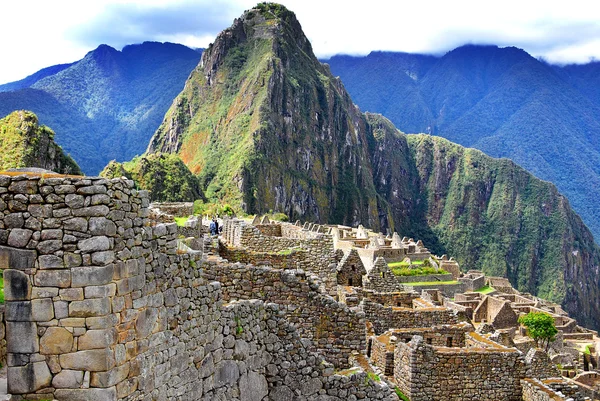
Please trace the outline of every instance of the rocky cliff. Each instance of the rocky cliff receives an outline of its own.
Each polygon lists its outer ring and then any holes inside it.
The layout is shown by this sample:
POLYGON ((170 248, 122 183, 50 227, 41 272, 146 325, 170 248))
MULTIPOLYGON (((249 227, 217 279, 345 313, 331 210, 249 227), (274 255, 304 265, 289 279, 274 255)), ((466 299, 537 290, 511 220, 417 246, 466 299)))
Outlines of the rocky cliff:
POLYGON ((518 288, 560 301, 583 323, 597 326, 600 301, 598 267, 599 251, 586 227, 553 185, 540 181, 508 160, 497 160, 438 138, 403 135, 386 119, 378 115, 364 114, 354 105, 340 80, 332 76, 327 67, 318 62, 293 13, 279 5, 262 3, 235 20, 232 27, 222 32, 206 51, 151 141, 147 152, 176 152, 193 173, 197 174, 208 199, 227 201, 249 213, 261 213, 271 210, 287 213, 293 219, 313 220, 323 223, 360 224, 382 230, 388 229, 423 239, 437 253, 447 252, 458 258, 465 269, 482 268, 488 273, 507 275, 518 288))
POLYGON ((0 171, 12 168, 35 167, 53 171, 58 173, 73 174, 81 174, 79 167, 72 158, 64 153, 61 147, 54 142, 54 132, 48 127, 39 125, 36 115, 28 111, 21 110, 14 112, 0 120, 0 171))

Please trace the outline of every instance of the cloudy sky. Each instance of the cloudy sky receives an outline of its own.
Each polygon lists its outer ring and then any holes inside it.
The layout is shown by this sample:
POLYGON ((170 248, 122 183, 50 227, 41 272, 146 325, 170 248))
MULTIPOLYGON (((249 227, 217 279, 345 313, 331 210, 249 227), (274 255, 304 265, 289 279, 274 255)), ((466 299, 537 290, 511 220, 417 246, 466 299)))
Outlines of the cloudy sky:
MULTIPOLYGON (((283 4, 295 12, 318 57, 325 57, 340 53, 351 54, 366 54, 373 50, 386 50, 440 54, 466 43, 509 45, 521 47, 533 55, 555 63, 586 62, 592 59, 600 59, 600 0, 543 1, 533 0, 371 0, 367 1, 339 0, 281 0, 283 4)), ((0 2, 2 21, 0 25, 0 83, 20 79, 46 66, 79 60, 90 50, 104 43, 120 49, 125 45, 150 40, 175 42, 194 47, 206 47, 221 30, 229 26, 233 19, 256 4, 256 0, 38 0, 21 0, 0 2)))

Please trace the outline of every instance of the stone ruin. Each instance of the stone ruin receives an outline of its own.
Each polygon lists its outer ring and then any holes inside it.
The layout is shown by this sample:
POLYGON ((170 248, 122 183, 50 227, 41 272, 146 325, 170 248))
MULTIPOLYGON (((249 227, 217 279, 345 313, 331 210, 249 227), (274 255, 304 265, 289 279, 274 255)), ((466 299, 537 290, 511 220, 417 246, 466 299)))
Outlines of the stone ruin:
POLYGON ((579 327, 559 307, 508 287, 506 282, 471 270, 468 274, 447 270, 472 292, 483 282, 495 286, 490 294, 455 291, 453 300, 435 287, 419 292, 400 283, 386 264, 399 260, 429 260, 437 266, 459 266, 454 259, 432 255, 421 241, 374 233, 367 229, 304 223, 280 223, 256 216, 253 221, 224 217, 220 238, 209 237, 201 220, 193 220, 183 228, 150 212, 147 192, 134 190, 132 181, 91 177, 66 177, 16 173, 0 176, 0 267, 4 272, 6 302, 3 322, 6 328, 5 349, 9 391, 16 399, 99 400, 124 400, 128 401, 212 399, 241 400, 397 400, 395 386, 413 401, 478 399, 513 400, 596 399, 598 385, 596 348, 585 358, 574 348, 577 341, 596 341, 596 333, 579 327), (548 353, 534 349, 514 319, 532 309, 553 314, 562 335, 548 353), (558 371, 553 363, 569 358, 574 370, 558 371))

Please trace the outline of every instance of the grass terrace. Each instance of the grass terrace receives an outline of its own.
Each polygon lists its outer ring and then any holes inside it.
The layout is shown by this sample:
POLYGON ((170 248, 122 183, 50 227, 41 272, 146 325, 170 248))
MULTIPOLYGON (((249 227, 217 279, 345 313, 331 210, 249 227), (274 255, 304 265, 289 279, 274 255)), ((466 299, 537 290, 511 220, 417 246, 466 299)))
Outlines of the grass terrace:
POLYGON ((189 218, 190 217, 174 217, 175 221, 178 226, 183 227, 189 218))
POLYGON ((399 276, 423 276, 437 274, 447 274, 448 272, 442 269, 437 269, 429 265, 429 261, 423 260, 408 262, 403 261, 401 262, 397 262, 389 263, 388 266, 394 275, 399 276), (418 267, 409 267, 412 265, 418 267))
POLYGON ((427 286, 434 285, 432 286, 443 285, 452 285, 459 284, 459 282, 455 280, 451 281, 440 281, 420 282, 408 282, 402 283, 402 285, 409 286, 427 286))
POLYGON ((482 294, 488 294, 495 291, 496 290, 492 287, 488 285, 474 291, 482 294))

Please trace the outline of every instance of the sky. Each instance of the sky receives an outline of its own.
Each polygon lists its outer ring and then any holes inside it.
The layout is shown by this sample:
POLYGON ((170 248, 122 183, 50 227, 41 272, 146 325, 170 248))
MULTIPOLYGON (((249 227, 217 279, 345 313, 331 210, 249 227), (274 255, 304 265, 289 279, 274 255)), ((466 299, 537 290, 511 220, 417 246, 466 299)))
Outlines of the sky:
MULTIPOLYGON (((583 63, 600 58, 600 0, 543 1, 533 0, 371 0, 367 1, 341 0, 280 0, 286 7, 295 12, 318 57, 324 58, 337 54, 363 55, 375 50, 399 51, 440 55, 463 44, 492 44, 522 48, 534 56, 555 63, 583 63)), ((255 0, 27 0, 0 2, 0 50, 0 84, 21 79, 47 66, 79 60, 100 44, 107 44, 119 50, 125 45, 147 41, 167 41, 195 47, 205 47, 238 16, 256 4, 255 0)))

